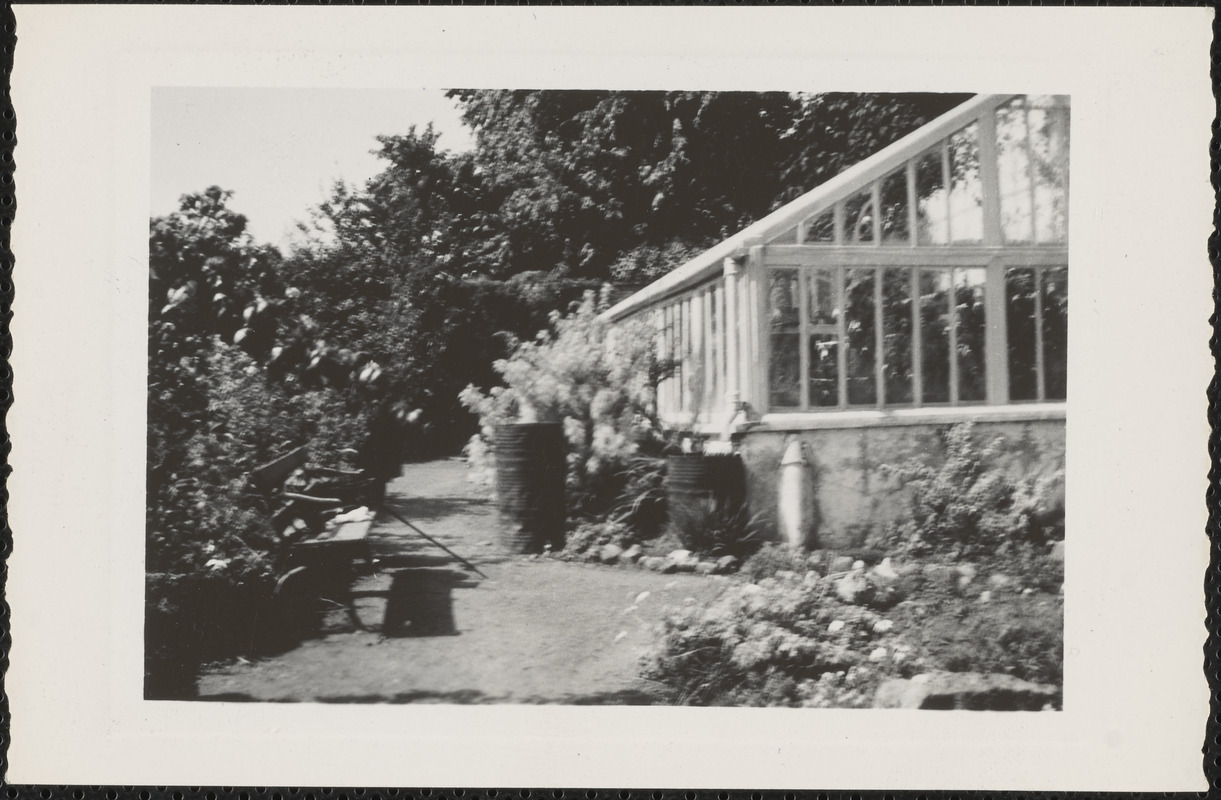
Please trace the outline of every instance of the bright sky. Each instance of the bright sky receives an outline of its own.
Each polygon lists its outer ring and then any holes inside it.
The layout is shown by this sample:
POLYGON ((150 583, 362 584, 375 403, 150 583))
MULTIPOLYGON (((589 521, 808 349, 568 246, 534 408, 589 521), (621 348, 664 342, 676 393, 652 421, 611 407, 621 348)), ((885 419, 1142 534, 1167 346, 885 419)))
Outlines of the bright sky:
POLYGON ((216 185, 234 192, 230 207, 248 217, 250 231, 256 240, 283 246, 296 221, 306 218, 308 208, 325 199, 337 177, 358 185, 381 170, 382 162, 370 153, 377 145, 376 134, 405 134, 413 124, 421 129, 431 121, 441 135, 437 146, 454 152, 473 148, 473 136, 461 123, 456 106, 438 90, 328 89, 159 88, 152 91, 151 214, 156 217, 177 210, 179 196, 216 185))

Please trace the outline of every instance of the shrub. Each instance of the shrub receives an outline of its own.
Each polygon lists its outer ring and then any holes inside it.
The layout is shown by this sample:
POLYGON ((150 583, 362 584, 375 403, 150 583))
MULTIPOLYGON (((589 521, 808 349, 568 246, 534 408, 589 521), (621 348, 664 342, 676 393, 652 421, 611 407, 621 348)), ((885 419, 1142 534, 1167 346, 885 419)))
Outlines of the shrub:
POLYGON ((1028 598, 982 604, 963 601, 954 605, 954 613, 943 613, 919 627, 918 657, 924 668, 961 672, 1005 673, 1024 680, 1060 685, 1062 681, 1063 659, 1063 615, 1060 600, 1041 597, 1037 600, 1028 598))
POLYGON ((1038 538, 1035 520, 1048 481, 1016 481, 991 464, 1003 441, 1000 436, 981 446, 975 442, 972 422, 949 427, 944 436, 945 458, 937 468, 916 460, 883 468, 910 489, 911 519, 892 530, 892 535, 905 542, 908 552, 915 555, 933 555, 955 559, 979 553, 1008 554, 1012 546, 1038 538))
POLYGON ((269 597, 277 569, 278 537, 270 524, 264 501, 246 483, 251 469, 297 445, 311 441, 314 461, 326 464, 339 463, 339 450, 360 442, 366 423, 357 398, 330 389, 291 394, 283 384, 268 380, 266 372, 239 348, 214 340, 195 362, 183 366, 202 394, 202 407, 189 428, 179 417, 158 414, 162 406, 150 401, 149 463, 158 480, 149 480, 146 541, 146 662, 149 693, 177 693, 201 662, 250 651, 261 643, 251 624, 269 597))
POLYGON ((540 332, 534 341, 518 343, 509 358, 496 361, 495 369, 505 383, 485 393, 470 385, 460 395, 461 402, 480 418, 481 430, 468 446, 467 453, 477 471, 487 474, 492 468, 496 425, 516 421, 562 421, 567 445, 566 500, 570 516, 600 516, 608 512, 627 484, 631 460, 640 450, 642 442, 660 441, 654 390, 664 371, 654 344, 655 331, 645 322, 625 322, 612 327, 598 315, 606 305, 591 292, 566 316, 551 314, 552 330, 540 332))
POLYGON ((777 572, 788 571, 803 573, 811 569, 808 557, 804 552, 793 550, 786 545, 770 542, 766 542, 753 554, 746 559, 740 569, 740 574, 749 580, 756 583, 763 579, 775 576, 777 572))
POLYGON ((607 520, 605 521, 584 521, 568 534, 561 557, 570 560, 591 557, 597 553, 598 549, 607 544, 614 544, 625 548, 637 542, 636 534, 630 528, 619 522, 607 520))
MULTIPOLYGON (((734 586, 710 604, 681 608, 664 618, 658 640, 641 661, 642 676, 667 688, 675 702, 696 705, 728 704, 745 705, 800 705, 813 695, 822 676, 871 664, 869 654, 892 638, 873 630, 879 616, 865 609, 837 605, 828 598, 829 583, 797 577, 789 580, 764 579, 759 583, 734 586)), ((872 686, 896 669, 892 662, 881 662, 868 672, 872 686)), ((858 687, 872 699, 871 686, 863 683, 858 687)))
POLYGON ((639 454, 628 459, 626 466, 619 475, 623 483, 608 516, 633 528, 642 539, 651 539, 660 532, 667 518, 665 487, 666 461, 661 457, 639 454))
POLYGON ((702 557, 717 558, 730 555, 744 560, 758 549, 763 541, 763 523, 759 516, 752 517, 745 506, 712 506, 699 503, 672 503, 668 506, 669 529, 681 542, 683 547, 702 557))

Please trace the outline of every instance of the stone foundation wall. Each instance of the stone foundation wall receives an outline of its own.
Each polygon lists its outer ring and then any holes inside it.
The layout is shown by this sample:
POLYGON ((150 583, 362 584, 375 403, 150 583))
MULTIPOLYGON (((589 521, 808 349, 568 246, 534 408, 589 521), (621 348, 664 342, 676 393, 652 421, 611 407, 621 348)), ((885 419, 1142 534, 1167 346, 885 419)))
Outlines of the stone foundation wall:
MULTIPOLYGON (((919 424, 827 429, 785 430, 774 424, 744 432, 739 445, 747 473, 747 496, 751 514, 764 516, 771 536, 778 539, 778 495, 781 459, 790 441, 802 441, 809 464, 805 477, 806 499, 802 514, 807 547, 842 549, 864 546, 871 532, 908 515, 908 492, 882 470, 882 465, 899 465, 913 458, 935 466, 945 457, 941 434, 950 427, 946 424, 919 424)), ((975 423, 975 441, 982 443, 1000 435, 1004 443, 996 462, 1015 478, 1049 476, 1065 467, 1065 421, 1055 419, 1015 422, 988 421, 975 423)))

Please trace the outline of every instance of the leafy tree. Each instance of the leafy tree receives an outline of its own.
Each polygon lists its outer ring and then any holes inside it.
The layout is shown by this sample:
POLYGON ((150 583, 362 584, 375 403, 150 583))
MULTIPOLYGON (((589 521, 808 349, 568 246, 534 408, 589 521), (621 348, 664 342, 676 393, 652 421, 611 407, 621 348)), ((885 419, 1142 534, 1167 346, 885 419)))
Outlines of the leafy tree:
POLYGON ((826 93, 797 95, 798 109, 786 134, 786 144, 780 175, 782 186, 775 196, 774 206, 778 207, 812 189, 970 98, 970 94, 907 93, 901 94, 826 93))
POLYGON ((505 269, 554 268, 561 276, 641 283, 663 273, 692 251, 709 245, 767 210, 775 195, 776 157, 795 106, 792 97, 783 93, 457 90, 449 93, 462 104, 464 119, 477 133, 476 163, 491 183, 503 227, 498 236, 505 269))
POLYGON ((244 308, 263 292, 276 288, 275 268, 280 254, 270 248, 256 246, 246 230, 247 219, 227 206, 231 193, 214 186, 200 193, 182 196, 178 212, 150 221, 149 371, 148 392, 148 489, 151 509, 166 481, 177 472, 185 456, 182 443, 203 421, 207 404, 206 361, 213 334, 229 338, 242 328, 244 308))
POLYGON ((310 224, 301 228, 304 235, 283 262, 282 279, 301 290, 301 307, 317 325, 313 335, 342 351, 367 354, 383 366, 386 393, 422 410, 441 434, 440 448, 458 447, 473 431, 473 420, 458 406, 457 393, 471 381, 485 386, 495 381, 491 363, 507 353, 506 339, 499 332, 529 336, 546 324, 546 313, 560 303, 563 289, 540 272, 526 272, 501 280, 495 233, 500 227, 486 200, 490 189, 469 156, 454 156, 437 149, 437 134, 430 128, 377 139, 386 168, 359 189, 337 183, 330 199, 315 210, 310 224))

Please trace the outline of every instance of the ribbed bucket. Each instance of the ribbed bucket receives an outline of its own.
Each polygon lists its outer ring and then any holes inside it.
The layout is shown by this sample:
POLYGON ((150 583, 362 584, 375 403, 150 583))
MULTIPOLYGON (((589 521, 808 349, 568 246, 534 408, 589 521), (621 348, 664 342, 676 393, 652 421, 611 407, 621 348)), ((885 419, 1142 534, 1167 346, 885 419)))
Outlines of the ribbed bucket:
POLYGON ((564 541, 563 527, 565 518, 564 497, 566 462, 562 426, 558 423, 517 423, 499 426, 496 431, 497 492, 501 543, 510 553, 532 553, 542 551, 549 542, 554 550, 562 548, 564 541))
POLYGON ((739 456, 732 454, 687 454, 671 456, 667 459, 667 472, 665 482, 667 503, 673 509, 684 508, 693 510, 701 507, 709 512, 720 511, 735 512, 743 505, 745 492, 745 474, 743 464, 739 456))

